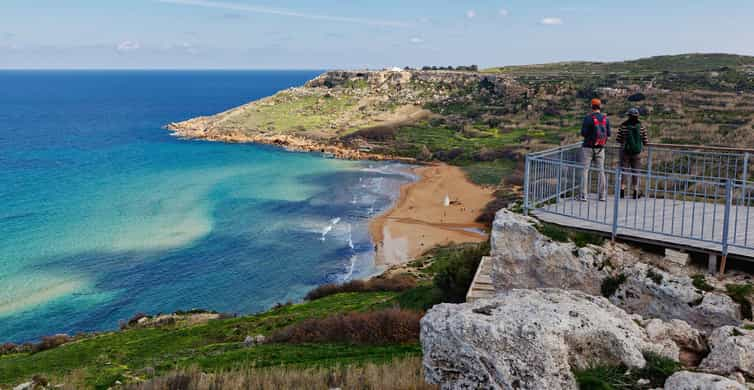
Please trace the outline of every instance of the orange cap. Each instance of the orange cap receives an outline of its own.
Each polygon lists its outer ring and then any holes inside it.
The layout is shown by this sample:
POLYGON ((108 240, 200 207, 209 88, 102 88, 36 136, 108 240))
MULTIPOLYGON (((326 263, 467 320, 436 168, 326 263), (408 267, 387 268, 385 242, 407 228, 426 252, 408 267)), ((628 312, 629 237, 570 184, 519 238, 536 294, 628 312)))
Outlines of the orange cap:
POLYGON ((591 100, 591 105, 594 106, 601 106, 602 104, 601 100, 596 98, 591 100))

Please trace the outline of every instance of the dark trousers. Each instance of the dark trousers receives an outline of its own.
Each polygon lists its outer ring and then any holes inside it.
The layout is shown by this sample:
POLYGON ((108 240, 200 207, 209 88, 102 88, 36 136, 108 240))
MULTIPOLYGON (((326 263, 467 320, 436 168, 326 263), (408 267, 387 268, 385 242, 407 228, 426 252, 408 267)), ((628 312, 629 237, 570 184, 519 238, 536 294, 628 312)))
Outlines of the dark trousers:
POLYGON ((641 155, 639 154, 632 155, 621 151, 620 156, 621 163, 620 165, 623 172, 630 173, 634 172, 634 175, 622 175, 622 180, 621 187, 625 189, 626 183, 628 178, 626 177, 630 176, 631 186, 636 192, 638 183, 638 175, 635 175, 640 168, 641 164, 641 155))

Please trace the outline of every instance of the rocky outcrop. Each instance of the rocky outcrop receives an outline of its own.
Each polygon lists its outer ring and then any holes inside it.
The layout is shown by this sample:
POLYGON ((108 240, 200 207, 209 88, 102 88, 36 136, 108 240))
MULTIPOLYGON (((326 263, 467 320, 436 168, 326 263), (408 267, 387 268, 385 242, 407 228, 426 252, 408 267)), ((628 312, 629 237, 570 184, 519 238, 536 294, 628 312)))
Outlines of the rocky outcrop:
POLYGON ((700 373, 685 371, 681 371, 674 374, 665 381, 664 390, 747 390, 746 386, 736 381, 720 376, 712 374, 700 373))
POLYGON ((535 226, 536 220, 503 209, 496 214, 491 235, 491 252, 492 282, 497 291, 521 288, 558 288, 579 290, 595 296, 607 293, 601 289, 608 276, 617 281, 615 291, 608 291, 611 302, 632 314, 638 314, 645 318, 657 318, 667 321, 678 319, 687 323, 696 329, 708 332, 717 327, 741 324, 740 307, 728 296, 713 292, 705 292, 694 287, 691 277, 675 275, 643 262, 642 255, 611 244, 579 248, 573 243, 556 242, 540 233, 535 226))
POLYGON ((581 292, 556 289, 526 290, 513 289, 505 292, 494 298, 460 305, 441 304, 431 309, 421 321, 421 334, 426 379, 431 383, 441 384, 444 389, 468 388, 539 389, 576 389, 577 385, 571 370, 575 368, 585 368, 592 364, 620 364, 630 367, 643 367, 646 363, 642 352, 649 351, 660 353, 667 350, 667 346, 652 342, 644 330, 627 313, 613 305, 605 298, 592 296, 581 292))
POLYGON ((710 348, 710 354, 700 363, 699 369, 709 372, 726 375, 740 372, 749 377, 754 376, 754 331, 744 329, 731 326, 725 326, 714 330, 707 340, 710 348))
POLYGON ((717 327, 725 325, 737 325, 741 323, 740 307, 728 296, 715 293, 706 293, 694 287, 691 278, 684 276, 675 276, 650 265, 641 263, 636 263, 620 271, 625 276, 625 280, 610 298, 611 302, 631 313, 636 313, 646 318, 659 318, 665 320, 681 319, 695 328, 708 332, 717 327))
POLYGON ((599 295, 602 281, 609 275, 603 265, 605 260, 592 248, 576 248, 575 244, 555 242, 537 231, 533 219, 503 209, 496 214, 491 235, 491 247, 492 281, 497 291, 521 288, 556 288, 580 290, 593 295, 599 295))

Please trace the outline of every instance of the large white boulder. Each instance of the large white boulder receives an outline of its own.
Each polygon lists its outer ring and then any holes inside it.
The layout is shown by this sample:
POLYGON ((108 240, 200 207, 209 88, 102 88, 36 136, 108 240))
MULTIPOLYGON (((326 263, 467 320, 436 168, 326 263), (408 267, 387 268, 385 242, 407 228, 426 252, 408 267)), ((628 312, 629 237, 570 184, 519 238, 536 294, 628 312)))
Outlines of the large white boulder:
POLYGON ((492 282, 496 289, 500 291, 518 288, 556 288, 580 290, 593 295, 599 295, 602 281, 608 274, 603 268, 604 259, 594 250, 589 248, 578 248, 572 243, 556 242, 540 233, 535 227, 536 220, 503 209, 496 214, 491 235, 492 282))
POLYGON ((700 373, 685 371, 681 371, 674 374, 665 381, 664 390, 747 390, 746 386, 735 381, 724 377, 712 374, 700 373))
POLYGON ((642 263, 635 263, 621 270, 626 279, 610 298, 611 302, 631 313, 635 313, 647 318, 659 318, 665 320, 680 319, 697 329, 707 332, 724 325, 737 325, 741 324, 740 306, 726 295, 715 293, 706 293, 694 287, 692 279, 686 276, 679 276, 668 273, 650 265, 642 263))
MULTIPOLYGON (((443 304, 433 307, 421 321, 421 338, 426 379, 431 383, 440 384, 443 389, 470 388, 531 389, 576 389, 577 385, 572 372, 572 368, 586 368, 593 364, 622 364, 628 367, 643 367, 646 363, 642 352, 651 351, 668 355, 668 346, 651 342, 643 328, 623 310, 614 306, 605 298, 592 296, 581 292, 556 289, 522 290, 515 289, 504 292, 494 298, 463 304, 443 304)), ((669 354, 677 360, 677 349, 669 354)))
POLYGON ((704 371, 726 375, 741 372, 750 377, 754 375, 754 331, 744 329, 731 326, 725 326, 714 330, 707 340, 710 348, 710 353, 701 363, 699 368, 704 371))

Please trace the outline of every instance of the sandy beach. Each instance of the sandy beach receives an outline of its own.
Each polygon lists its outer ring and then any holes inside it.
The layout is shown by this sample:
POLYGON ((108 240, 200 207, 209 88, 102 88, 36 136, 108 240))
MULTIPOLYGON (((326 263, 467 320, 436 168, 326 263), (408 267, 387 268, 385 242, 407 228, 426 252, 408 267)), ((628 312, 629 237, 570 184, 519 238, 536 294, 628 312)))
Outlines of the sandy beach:
POLYGON ((376 254, 375 263, 380 266, 390 266, 405 263, 419 256, 426 251, 436 246, 452 243, 481 242, 487 240, 487 234, 483 232, 484 225, 474 222, 483 207, 493 199, 493 189, 478 186, 470 182, 460 168, 443 164, 415 168, 414 172, 421 178, 417 181, 402 187, 399 199, 394 207, 370 222, 370 231, 376 246, 376 254), (445 201, 446 195, 451 203, 446 206, 445 201))

